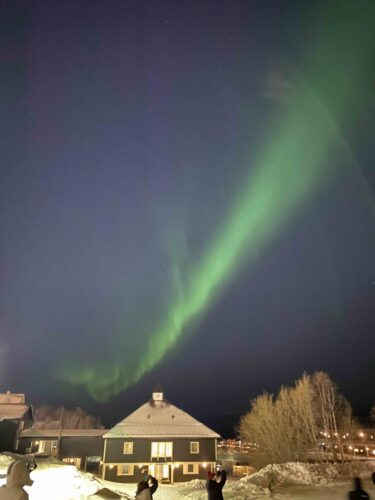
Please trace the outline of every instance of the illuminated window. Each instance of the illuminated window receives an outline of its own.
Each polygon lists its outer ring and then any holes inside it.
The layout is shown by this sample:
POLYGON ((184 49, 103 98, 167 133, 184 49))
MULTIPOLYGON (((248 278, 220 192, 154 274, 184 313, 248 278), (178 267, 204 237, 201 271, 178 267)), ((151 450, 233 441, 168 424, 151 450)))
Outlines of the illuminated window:
POLYGON ((133 442, 124 442, 123 450, 123 454, 133 454, 133 442))
POLYGON ((172 458, 173 443, 171 442, 152 442, 151 447, 151 458, 172 458))
POLYGON ((134 475, 134 465, 128 464, 119 464, 118 467, 117 474, 120 475, 134 475))
POLYGON ((198 474, 199 472, 199 464, 197 463, 190 463, 186 464, 183 464, 183 473, 186 474, 198 474))
POLYGON ((190 453, 193 454, 199 454, 199 442, 190 442, 190 453))
POLYGON ((163 465, 162 474, 162 478, 165 479, 169 479, 169 467, 171 466, 167 465, 163 465))
POLYGON ((51 443, 51 449, 54 450, 58 448, 58 442, 57 440, 53 440, 51 443))
POLYGON ((38 452, 40 453, 44 453, 46 444, 46 441, 42 440, 36 443, 37 445, 38 443, 38 452))

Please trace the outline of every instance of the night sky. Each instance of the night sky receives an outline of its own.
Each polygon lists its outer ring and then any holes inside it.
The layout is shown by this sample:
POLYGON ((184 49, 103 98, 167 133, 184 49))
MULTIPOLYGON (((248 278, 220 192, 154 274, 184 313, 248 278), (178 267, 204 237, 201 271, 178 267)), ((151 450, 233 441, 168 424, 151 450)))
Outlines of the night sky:
POLYGON ((24 392, 30 402, 81 406, 115 424, 149 397, 154 384, 161 382, 168 400, 197 416, 244 413, 255 395, 291 383, 305 371, 327 370, 361 416, 375 403, 375 67, 374 2, 211 0, 184 1, 72 0, 4 0, 0 1, 0 389, 24 392))

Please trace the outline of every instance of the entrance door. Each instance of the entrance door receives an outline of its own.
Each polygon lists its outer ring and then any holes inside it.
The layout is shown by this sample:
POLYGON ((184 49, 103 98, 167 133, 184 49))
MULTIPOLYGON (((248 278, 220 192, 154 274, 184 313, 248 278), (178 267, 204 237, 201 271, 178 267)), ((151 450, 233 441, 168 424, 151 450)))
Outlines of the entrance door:
POLYGON ((166 482, 170 481, 170 466, 167 464, 154 464, 155 469, 155 476, 157 480, 162 482, 166 482))

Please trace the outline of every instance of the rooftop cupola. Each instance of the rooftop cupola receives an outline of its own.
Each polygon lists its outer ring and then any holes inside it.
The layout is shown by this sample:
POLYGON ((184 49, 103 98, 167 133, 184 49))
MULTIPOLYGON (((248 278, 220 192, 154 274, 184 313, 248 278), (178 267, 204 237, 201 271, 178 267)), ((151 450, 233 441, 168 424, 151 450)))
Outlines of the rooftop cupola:
POLYGON ((163 390, 160 384, 156 384, 158 385, 154 388, 152 395, 152 400, 155 401, 163 401, 163 390))

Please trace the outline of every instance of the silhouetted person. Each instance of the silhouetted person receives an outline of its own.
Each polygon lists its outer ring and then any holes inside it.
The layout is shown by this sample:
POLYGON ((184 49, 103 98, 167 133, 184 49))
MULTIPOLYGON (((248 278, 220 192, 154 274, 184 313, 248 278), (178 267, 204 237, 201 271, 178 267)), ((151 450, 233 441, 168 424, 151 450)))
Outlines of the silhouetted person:
POLYGON ((208 472, 208 479, 206 485, 207 490, 208 494, 208 500, 223 500, 223 495, 222 491, 226 481, 226 474, 225 470, 220 470, 215 473, 213 472, 208 472))
POLYGON ((152 500, 154 494, 158 487, 158 483, 157 479, 150 475, 149 475, 147 479, 148 480, 143 480, 139 482, 138 482, 137 486, 136 497, 137 500, 152 500), (150 487, 149 481, 151 481, 151 485, 150 487))
POLYGON ((372 480, 375 485, 375 472, 373 472, 371 478, 372 476, 372 480))
POLYGON ((349 492, 349 500, 361 500, 359 499, 365 500, 370 498, 368 494, 362 489, 361 484, 361 479, 358 477, 354 477, 354 490, 349 492))
POLYGON ((0 488, 0 500, 28 500, 29 496, 27 492, 22 487, 26 485, 30 486, 34 483, 30 478, 29 471, 27 467, 24 462, 20 461, 15 461, 9 465, 7 472, 7 480, 6 484, 0 488))

